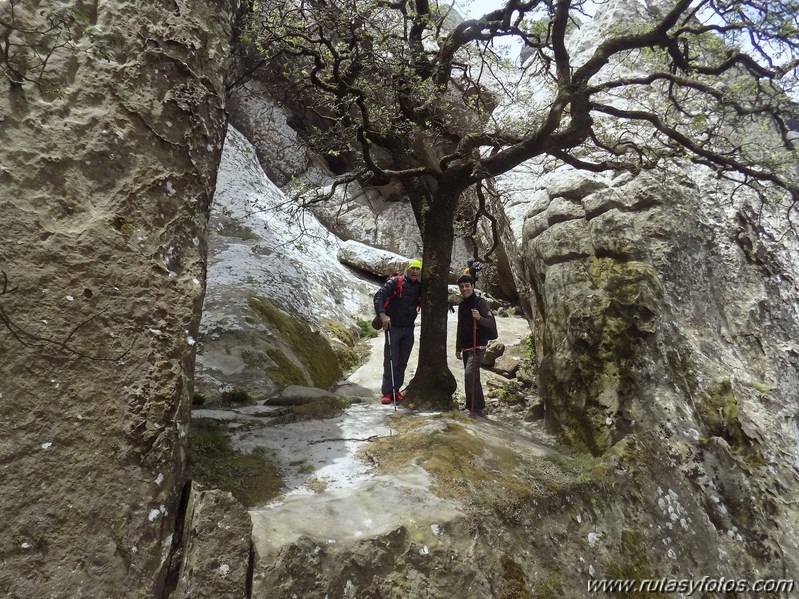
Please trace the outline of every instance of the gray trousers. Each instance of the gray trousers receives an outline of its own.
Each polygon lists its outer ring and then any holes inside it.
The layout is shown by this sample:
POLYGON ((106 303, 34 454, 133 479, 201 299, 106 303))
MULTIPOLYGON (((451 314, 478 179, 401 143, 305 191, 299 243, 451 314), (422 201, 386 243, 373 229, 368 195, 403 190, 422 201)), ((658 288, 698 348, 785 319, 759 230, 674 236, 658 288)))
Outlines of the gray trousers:
POLYGON ((392 369, 393 367, 393 391, 399 391, 404 383, 404 375, 414 342, 414 327, 398 327, 392 326, 386 334, 384 350, 384 361, 381 393, 385 396, 392 396, 392 369))

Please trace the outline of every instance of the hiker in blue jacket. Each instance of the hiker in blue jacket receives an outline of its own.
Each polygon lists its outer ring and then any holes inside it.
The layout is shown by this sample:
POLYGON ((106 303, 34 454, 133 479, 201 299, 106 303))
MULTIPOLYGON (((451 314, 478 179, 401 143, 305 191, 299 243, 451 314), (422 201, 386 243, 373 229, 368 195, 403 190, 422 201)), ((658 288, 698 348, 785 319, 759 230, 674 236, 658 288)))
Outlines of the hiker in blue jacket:
POLYGON ((475 294, 474 277, 464 274, 457 281, 462 300, 458 309, 458 319, 456 339, 456 357, 463 360, 465 371, 464 379, 466 396, 466 404, 464 410, 469 416, 484 416, 485 400, 480 379, 480 368, 484 358, 488 341, 497 337, 495 319, 489 308, 487 301, 475 294))
POLYGON ((398 403, 404 399, 399 390, 404 382, 404 375, 414 342, 414 327, 421 303, 421 274, 422 264, 420 260, 416 259, 410 262, 404 274, 391 276, 374 295, 375 312, 385 333, 387 342, 384 349, 384 362, 382 382, 382 404, 390 404, 395 398, 398 403))

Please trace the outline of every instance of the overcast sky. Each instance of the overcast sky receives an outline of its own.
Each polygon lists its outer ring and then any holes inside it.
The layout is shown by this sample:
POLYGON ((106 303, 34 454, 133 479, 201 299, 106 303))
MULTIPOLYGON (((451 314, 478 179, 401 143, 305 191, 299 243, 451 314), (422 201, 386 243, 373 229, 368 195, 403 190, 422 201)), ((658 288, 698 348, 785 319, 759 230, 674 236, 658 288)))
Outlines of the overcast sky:
POLYGON ((491 11, 502 7, 505 3, 501 0, 455 0, 454 4, 457 10, 465 16, 472 17, 478 17, 491 11))

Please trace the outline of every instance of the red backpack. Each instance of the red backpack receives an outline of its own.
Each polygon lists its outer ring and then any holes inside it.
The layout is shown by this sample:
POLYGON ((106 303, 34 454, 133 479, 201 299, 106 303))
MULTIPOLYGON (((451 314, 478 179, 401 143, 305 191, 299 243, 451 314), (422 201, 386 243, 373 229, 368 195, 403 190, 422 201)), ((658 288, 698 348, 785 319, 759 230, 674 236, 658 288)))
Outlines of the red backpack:
MULTIPOLYGON (((387 309, 392 299, 396 296, 401 296, 404 282, 404 273, 395 271, 387 277, 386 281, 390 281, 392 277, 397 277, 397 283, 392 294, 385 299, 383 305, 384 309, 387 309)), ((378 314, 376 315, 371 324, 374 329, 377 330, 382 328, 382 323, 378 314)), ((417 302, 417 307, 421 306, 421 294, 417 302)))
POLYGON ((386 298, 383 305, 384 309, 387 309, 390 303, 391 299, 396 296, 402 296, 403 285, 404 283, 404 278, 403 273, 399 272, 393 272, 387 277, 386 281, 390 281, 390 278, 397 277, 397 283, 392 294, 386 298))

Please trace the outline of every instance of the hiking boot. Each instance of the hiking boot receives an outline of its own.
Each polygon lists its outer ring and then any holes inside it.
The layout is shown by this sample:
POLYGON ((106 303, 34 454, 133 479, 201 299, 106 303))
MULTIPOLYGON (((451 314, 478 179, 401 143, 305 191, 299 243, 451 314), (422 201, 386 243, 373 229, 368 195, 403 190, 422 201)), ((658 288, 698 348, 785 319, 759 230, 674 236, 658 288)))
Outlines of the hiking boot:
POLYGON ((396 391, 395 397, 396 395, 396 400, 398 403, 403 401, 404 399, 404 397, 402 393, 398 391, 396 391))
POLYGON ((388 405, 392 403, 392 399, 391 395, 384 395, 381 400, 381 404, 386 405, 388 405))

